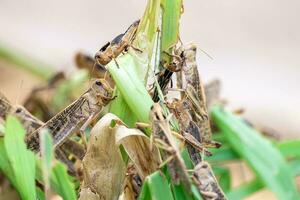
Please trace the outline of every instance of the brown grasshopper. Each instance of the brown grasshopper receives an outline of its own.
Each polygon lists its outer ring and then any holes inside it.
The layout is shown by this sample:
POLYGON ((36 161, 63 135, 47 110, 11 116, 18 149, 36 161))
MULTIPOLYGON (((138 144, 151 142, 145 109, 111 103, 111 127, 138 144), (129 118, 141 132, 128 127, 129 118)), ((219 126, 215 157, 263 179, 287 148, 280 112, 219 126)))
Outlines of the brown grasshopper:
POLYGON ((178 120, 180 127, 181 134, 187 143, 187 148, 189 152, 191 159, 195 165, 199 163, 202 159, 199 153, 204 152, 207 156, 211 156, 212 154, 208 151, 206 150, 204 145, 201 142, 200 134, 200 129, 195 122, 194 122, 190 113, 190 107, 189 103, 191 103, 185 99, 181 101, 174 98, 173 102, 168 105, 169 108, 178 120))
POLYGON ((43 85, 33 88, 33 89, 27 99, 26 99, 24 103, 24 107, 31 113, 40 113, 42 119, 45 121, 49 120, 55 113, 55 112, 52 107, 49 106, 52 99, 51 97, 53 96, 55 90, 58 86, 60 84, 65 80, 65 76, 63 72, 58 72, 49 80, 47 84, 43 85))
POLYGON ((105 67, 96 62, 94 58, 80 52, 76 54, 75 59, 76 64, 78 68, 82 69, 86 69, 88 70, 91 77, 98 78, 103 78, 108 81, 111 87, 114 87, 115 84, 114 81, 108 72, 105 67))
POLYGON ((42 129, 48 129, 53 138, 54 147, 60 146, 64 141, 74 133, 79 131, 83 132, 86 127, 90 124, 93 119, 101 110, 105 106, 113 99, 113 90, 105 79, 98 79, 92 83, 91 87, 79 98, 74 102, 62 111, 49 120, 48 122, 38 129, 27 136, 25 140, 27 144, 28 148, 36 152, 40 152, 39 138, 39 134, 42 129))
POLYGON ((224 193, 218 183, 216 177, 215 177, 211 168, 208 162, 203 161, 201 162, 195 166, 194 170, 193 179, 197 186, 202 196, 205 200, 225 200, 227 199, 224 193))
POLYGON ((159 104, 157 102, 152 106, 150 116, 152 124, 152 139, 156 145, 161 149, 163 159, 165 160, 163 164, 167 164, 173 181, 176 185, 182 182, 187 191, 191 191, 191 185, 187 171, 186 167, 180 153, 171 131, 168 119, 165 118, 162 112, 162 110, 159 104))
POLYGON ((198 72, 197 64, 196 59, 196 46, 192 43, 181 47, 182 51, 181 55, 184 62, 183 67, 183 72, 185 77, 186 83, 186 88, 185 90, 186 98, 188 98, 191 103, 193 111, 193 118, 197 124, 200 129, 201 136, 201 142, 207 147, 217 147, 217 148, 221 146, 221 144, 212 140, 212 136, 209 117, 207 107, 205 93, 204 86, 198 72))
POLYGON ((107 71, 104 66, 103 66, 96 62, 94 58, 90 56, 80 52, 78 52, 75 56, 75 61, 77 68, 82 69, 87 69, 92 77, 97 78, 104 78, 107 71))
MULTIPOLYGON (((16 117, 20 122, 23 126, 27 134, 31 133, 36 130, 40 127, 44 125, 44 123, 35 117, 30 113, 22 106, 18 105, 16 106, 12 106, 10 102, 5 97, 1 92, 0 94, 1 98, 0 99, 0 107, 1 107, 5 106, 9 108, 6 112, 1 112, 1 119, 5 119, 8 114, 10 114, 16 117)), ((67 139, 65 142, 62 146, 63 149, 74 155, 79 159, 82 159, 85 153, 83 146, 72 140, 67 139)), ((60 157, 57 158, 60 159, 60 157)))
POLYGON ((7 98, 0 92, 0 118, 4 120, 9 113, 12 109, 13 107, 9 102, 7 98))
POLYGON ((139 24, 139 20, 137 21, 136 21, 127 29, 125 33, 119 35, 112 40, 112 41, 107 43, 96 53, 95 58, 98 64, 102 65, 100 66, 104 66, 107 64, 112 60, 118 57, 122 52, 127 51, 129 47, 133 47, 134 49, 138 50, 131 45, 133 41, 135 38, 137 30, 139 24))

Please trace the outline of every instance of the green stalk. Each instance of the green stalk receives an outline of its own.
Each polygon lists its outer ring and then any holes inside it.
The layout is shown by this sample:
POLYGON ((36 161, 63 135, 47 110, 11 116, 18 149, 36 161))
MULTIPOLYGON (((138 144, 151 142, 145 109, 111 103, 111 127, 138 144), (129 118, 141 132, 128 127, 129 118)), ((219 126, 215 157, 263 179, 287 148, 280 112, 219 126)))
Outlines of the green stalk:
POLYGON ((170 64, 172 57, 167 54, 166 53, 166 52, 170 54, 172 53, 172 48, 177 44, 179 37, 179 22, 181 14, 182 2, 182 0, 161 0, 162 16, 161 37, 161 56, 162 60, 166 61, 170 64))
POLYGON ((48 80, 53 74, 53 68, 41 62, 28 57, 24 55, 23 55, 17 51, 13 50, 6 46, 2 44, 0 44, 0 58, 6 60, 11 63, 24 70, 34 75, 43 80, 48 80))
POLYGON ((133 68, 135 65, 133 58, 130 54, 125 54, 127 55, 120 56, 117 60, 119 67, 117 66, 115 62, 110 62, 107 67, 115 82, 117 87, 129 108, 135 115, 140 122, 145 122, 145 123, 149 122, 149 115, 150 109, 153 103, 153 102, 145 87, 133 68))

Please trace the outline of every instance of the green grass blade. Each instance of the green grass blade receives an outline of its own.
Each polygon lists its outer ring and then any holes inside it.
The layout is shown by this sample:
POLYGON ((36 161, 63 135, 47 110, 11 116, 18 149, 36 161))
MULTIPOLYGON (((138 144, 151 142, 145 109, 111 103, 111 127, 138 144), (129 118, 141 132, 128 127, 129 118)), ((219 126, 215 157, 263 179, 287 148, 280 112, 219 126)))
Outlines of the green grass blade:
POLYGON ((10 49, 9 47, 3 44, 0 44, 0 58, 3 59, 7 60, 8 62, 12 63, 25 70, 33 74, 42 79, 47 80, 52 76, 53 72, 53 67, 51 67, 39 61, 32 59, 28 58, 28 56, 23 55, 19 52, 15 50, 10 49))
POLYGON ((287 140, 289 141, 284 141, 277 144, 277 146, 280 150, 282 154, 286 157, 300 157, 300 150, 299 152, 300 146, 300 140, 287 140))
POLYGON ((213 171, 218 179, 219 184, 225 193, 226 193, 231 190, 231 181, 230 170, 228 168, 220 167, 213 167, 213 171))
MULTIPOLYGON (((172 53, 171 48, 175 45, 177 44, 179 36, 179 20, 181 15, 182 1, 183 0, 161 0, 162 15, 161 40, 161 51, 163 52, 167 52, 172 53)), ((171 58, 164 53, 162 53, 162 58, 167 61, 169 62, 171 58)))
POLYGON ((50 176, 53 158, 53 149, 52 151, 53 142, 52 138, 50 135, 48 130, 43 130, 40 134, 41 153, 42 169, 43 173, 44 187, 46 199, 49 199, 50 185, 50 176))
POLYGON ((221 148, 217 149, 210 149, 210 150, 213 155, 212 156, 205 158, 209 161, 220 162, 224 162, 229 161, 236 160, 240 159, 240 156, 230 147, 232 146, 226 145, 222 145, 221 148))
POLYGON ((0 138, 0 169, 14 187, 17 187, 17 184, 12 167, 9 160, 8 156, 5 149, 4 140, 3 138, 0 138))
POLYGON ((38 200, 46 200, 44 192, 40 189, 41 188, 36 187, 37 199, 38 200))
POLYGON ((115 95, 118 97, 110 104, 109 112, 114 114, 118 116, 122 121, 126 123, 126 125, 130 127, 134 127, 137 120, 136 116, 132 112, 128 106, 121 93, 117 90, 115 95))
POLYGON ((19 121, 14 117, 8 116, 5 126, 5 133, 4 142, 6 151, 14 173, 14 177, 16 181, 17 189, 22 199, 29 200, 36 199, 35 176, 35 166, 34 155, 31 151, 27 150, 26 146, 24 142, 25 131, 19 121))
POLYGON ((52 185, 52 186, 57 193, 65 200, 74 200, 76 199, 76 195, 75 190, 74 183, 72 183, 67 173, 66 167, 61 163, 59 162, 57 162, 53 168, 52 170, 51 179, 53 179, 56 184, 52 185))
POLYGON ((139 198, 141 200, 173 200, 173 196, 171 192, 171 190, 167 181, 161 174, 160 172, 155 172, 146 178, 141 191, 139 198))
POLYGON ((300 159, 296 159, 289 161, 289 165, 292 171, 294 176, 299 176, 300 174, 300 159))
POLYGON ((258 191, 264 187, 264 184, 258 179, 256 179, 252 181, 241 186, 236 189, 233 190, 226 194, 228 198, 228 199, 233 200, 238 200, 243 199, 248 196, 258 191))
POLYGON ((149 122, 149 115, 150 109, 153 103, 153 102, 141 79, 139 78, 134 69, 138 68, 134 59, 130 54, 126 54, 126 55, 119 57, 117 60, 119 67, 114 62, 110 62, 107 67, 115 82, 117 87, 129 108, 135 115, 140 122, 149 122))
POLYGON ((228 141, 236 152, 242 157, 243 157, 256 174, 264 183, 279 199, 299 199, 295 184, 293 180, 292 173, 289 167, 278 149, 269 141, 264 138, 256 131, 247 125, 239 118, 219 107, 214 107, 211 112, 211 115, 213 120, 221 131, 226 135, 228 141))
MULTIPOLYGON (((229 192, 226 192, 229 199, 235 200, 236 199, 241 199, 245 198, 262 189, 263 189, 264 185, 259 179, 255 179, 243 185, 242 185, 235 189, 229 192)), ((288 163, 293 172, 292 172, 294 176, 296 176, 300 174, 300 160, 295 160, 291 161, 288 163)))
MULTIPOLYGON (((72 177, 68 176, 66 169, 63 165, 64 164, 59 163, 60 166, 58 167, 59 169, 57 170, 56 168, 56 173, 55 174, 53 169, 51 170, 50 179, 50 183, 51 189, 52 189, 58 194, 65 199, 66 197, 67 199, 70 195, 72 198, 74 191, 74 185, 77 184, 76 180, 72 180, 72 177), (66 190, 61 187, 61 184, 64 184, 64 182, 68 185, 66 187, 70 189, 70 193, 71 193, 69 196, 67 189, 66 190), (59 178, 61 178, 65 180, 65 181, 59 181, 56 176, 60 174, 62 174, 62 177, 59 178), (58 170, 59 173, 57 173, 58 170)), ((36 178, 39 182, 43 183, 42 164, 41 160, 37 158, 35 159, 36 167, 36 178)), ((54 165, 57 166, 57 165, 58 164, 54 165)))

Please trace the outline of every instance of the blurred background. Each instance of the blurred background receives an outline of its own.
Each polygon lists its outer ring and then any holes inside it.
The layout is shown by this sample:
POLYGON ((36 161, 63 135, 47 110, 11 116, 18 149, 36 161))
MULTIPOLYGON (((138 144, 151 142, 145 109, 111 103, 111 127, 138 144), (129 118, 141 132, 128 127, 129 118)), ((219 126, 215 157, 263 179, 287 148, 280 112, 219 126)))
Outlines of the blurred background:
MULTIPOLYGON (((213 0, 185 0, 184 5, 184 11, 181 22, 181 41, 186 42, 193 41, 203 50, 214 58, 210 59, 206 54, 198 50, 198 59, 201 75, 206 82, 216 77, 222 81, 222 97, 226 98, 232 108, 244 108, 246 117, 257 124, 273 128, 282 134, 283 138, 294 138, 299 137, 300 128, 299 124, 300 114, 299 104, 300 100, 299 86, 300 82, 300 41, 299 14, 300 1, 296 0, 283 1, 279 0, 254 0, 250 1, 230 0, 225 1, 213 0)), ((112 0, 108 1, 100 0, 87 0, 83 1, 59 0, 46 1, 36 0, 19 1, 15 0, 0 0, 0 42, 4 44, 52 66, 56 69, 71 72, 75 69, 74 64, 74 55, 79 49, 92 55, 107 41, 125 30, 131 23, 142 15, 147 0, 112 0)), ((11 67, 4 61, 0 61, 0 90, 14 102, 22 102, 26 95, 39 80, 11 67)), ((272 199, 270 192, 263 191, 255 199, 260 195, 267 195, 268 199, 272 199)), ((248 175, 238 173, 237 177, 248 175)))

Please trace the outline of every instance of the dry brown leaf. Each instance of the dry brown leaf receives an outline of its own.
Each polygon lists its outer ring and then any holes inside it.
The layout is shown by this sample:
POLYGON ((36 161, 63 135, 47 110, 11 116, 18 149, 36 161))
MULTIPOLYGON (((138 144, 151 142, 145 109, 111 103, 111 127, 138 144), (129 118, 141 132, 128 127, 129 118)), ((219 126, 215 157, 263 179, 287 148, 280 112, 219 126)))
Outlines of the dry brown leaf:
POLYGON ((81 190, 79 199, 77 200, 98 200, 100 199, 99 195, 98 195, 94 193, 88 188, 85 188, 81 190))
MULTIPOLYGON (((112 199, 117 199, 121 191, 126 169, 118 146, 115 142, 115 135, 112 128, 110 128, 110 124, 112 120, 116 120, 118 119, 115 115, 111 114, 107 114, 101 118, 93 128, 91 131, 91 135, 88 147, 87 152, 83 160, 83 167, 84 179, 83 188, 88 188, 100 197, 99 199, 103 199, 107 200, 112 199)), ((81 193, 80 195, 83 200, 86 193, 81 193)))
POLYGON ((134 129, 128 128, 122 125, 120 125, 115 128, 116 140, 116 144, 122 144, 125 150, 134 164, 141 179, 144 180, 146 176, 150 175, 152 173, 158 169, 160 163, 161 163, 158 150, 155 147, 151 152, 150 147, 150 141, 148 137, 144 133, 138 129, 132 128, 134 129))
POLYGON ((83 159, 83 167, 84 181, 80 195, 80 199, 84 200, 88 194, 85 189, 90 189, 92 193, 99 195, 99 199, 117 199, 122 189, 122 185, 124 181, 126 170, 126 168, 121 156, 119 145, 122 145, 137 169, 139 176, 143 179, 148 175, 157 170, 160 163, 159 153, 157 149, 150 150, 150 140, 143 132, 138 129, 125 127, 120 120, 117 116, 109 113, 102 117, 93 128, 91 131, 91 135, 86 155, 83 159), (112 119, 113 120, 121 122, 113 128, 110 127, 112 119))

